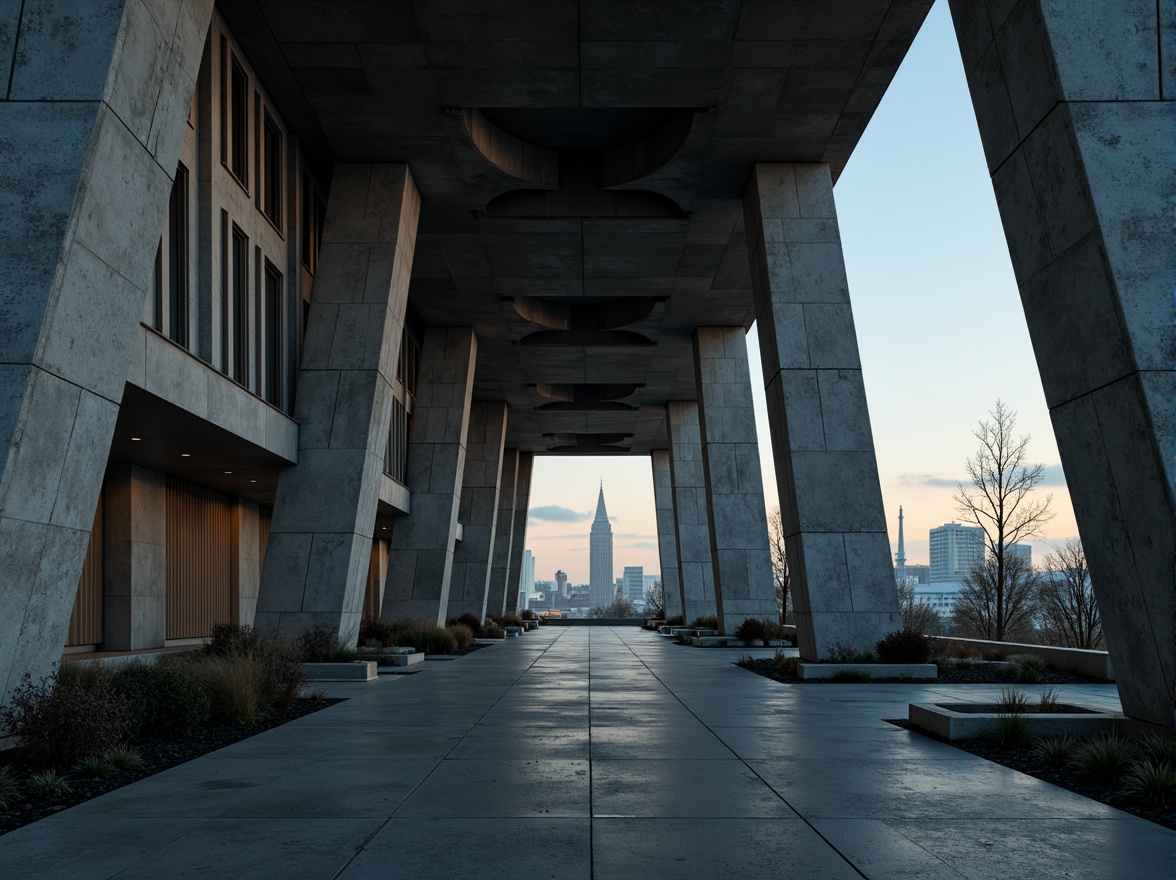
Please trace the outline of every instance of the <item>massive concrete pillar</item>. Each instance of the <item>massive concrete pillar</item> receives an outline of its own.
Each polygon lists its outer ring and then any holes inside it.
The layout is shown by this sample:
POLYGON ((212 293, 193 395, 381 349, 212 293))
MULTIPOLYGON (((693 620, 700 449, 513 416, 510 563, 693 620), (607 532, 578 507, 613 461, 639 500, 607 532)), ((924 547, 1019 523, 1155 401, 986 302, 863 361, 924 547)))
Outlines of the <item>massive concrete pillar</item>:
POLYGON ((496 531, 507 419, 507 406, 505 402, 479 402, 472 403, 471 408, 458 520, 463 524, 463 538, 455 550, 448 604, 447 617, 455 617, 468 612, 481 619, 485 616, 496 540, 496 531))
POLYGON ((510 566, 507 578, 505 613, 516 614, 518 610, 522 563, 526 540, 526 533, 534 455, 529 452, 520 452, 517 476, 510 561, 510 566))
POLYGON ((669 439, 674 521, 679 577, 685 622, 689 625, 696 617, 717 615, 714 586, 709 517, 706 493, 698 404, 692 401, 667 403, 667 422, 669 439))
POLYGON ((291 638, 307 627, 321 624, 337 628, 341 639, 354 644, 358 636, 377 505, 419 213, 420 198, 406 165, 339 165, 335 166, 304 344, 295 413, 299 424, 299 464, 281 469, 255 620, 258 629, 291 638))
POLYGON ((678 568, 676 532, 674 524, 674 510, 670 452, 666 450, 652 450, 651 455, 661 578, 666 618, 674 617, 683 614, 683 600, 678 568))
POLYGON ((231 621, 234 625, 254 625, 261 576, 259 512, 259 503, 245 498, 233 498, 231 522, 231 621))
POLYGON ((166 476, 161 472, 126 463, 112 463, 108 469, 105 483, 104 516, 103 649, 125 651, 162 647, 166 637, 166 476))
POLYGON ((873 651, 879 638, 901 626, 881 493, 828 166, 820 164, 771 164, 755 166, 744 199, 744 213, 777 481, 801 657, 819 660, 837 642, 863 652, 873 651))
POLYGON ((83 563, 139 321, 153 277, 154 256, 167 205, 213 5, 212 0, 196 0, 159 9, 144 0, 113 0, 99 4, 71 4, 68 15, 52 4, 5 5, 6 39, 0 39, 0 168, 0 361, 0 703, 26 673, 36 680, 49 673, 60 656, 83 563))
POLYGON ((953 0, 951 7, 980 132, 1050 412, 1126 714, 1166 727, 1176 726, 1176 535, 1173 518, 1176 501, 1176 356, 1174 226, 1176 189, 1176 31, 1171 4, 1139 0, 1094 4, 1029 1, 1001 3, 953 0))
POLYGON ((382 618, 425 619, 444 624, 450 589, 476 359, 477 341, 472 328, 430 327, 424 333, 406 474, 407 484, 412 494, 412 513, 398 519, 391 540, 388 572, 381 609, 382 618))
POLYGON ((513 539, 514 514, 517 491, 517 483, 520 454, 517 449, 506 449, 503 455, 490 584, 488 591, 485 613, 495 618, 502 615, 505 609, 513 539))
POLYGON ((746 617, 777 620, 776 599, 768 541, 763 489, 745 338, 743 327, 699 327, 694 334, 695 370, 716 609, 721 633, 731 634, 746 617))

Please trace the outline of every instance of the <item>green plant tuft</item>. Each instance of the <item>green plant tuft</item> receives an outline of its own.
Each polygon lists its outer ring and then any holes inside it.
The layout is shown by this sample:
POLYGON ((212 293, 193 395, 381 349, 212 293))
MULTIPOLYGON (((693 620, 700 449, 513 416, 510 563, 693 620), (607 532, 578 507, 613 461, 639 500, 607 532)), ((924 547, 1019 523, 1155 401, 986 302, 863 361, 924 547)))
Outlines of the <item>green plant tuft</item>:
POLYGON ((322 688, 316 688, 309 693, 308 698, 315 702, 324 702, 327 698, 327 690, 322 688))
POLYGON ((847 669, 836 670, 829 680, 833 682, 844 683, 863 683, 872 681, 873 677, 870 672, 861 670, 847 669))
POLYGON ((19 798, 20 792, 15 780, 7 766, 0 766, 0 813, 7 812, 13 802, 19 798))
POLYGON ((1008 658, 1008 664, 1004 671, 1005 677, 1012 681, 1028 684, 1034 684, 1040 682, 1042 677, 1050 670, 1045 660, 1035 655, 1013 655, 1008 658))
POLYGON ((1134 748, 1129 741, 1112 735, 1089 740, 1078 747, 1075 752, 1074 763, 1083 774, 1092 780, 1108 783, 1121 780, 1134 759, 1134 748))
POLYGON ((1072 762, 1077 746, 1077 741, 1069 735, 1061 735, 1042 739, 1038 741, 1036 748, 1036 754, 1039 760, 1048 767, 1059 769, 1068 765, 1072 762))
POLYGON ((72 786, 65 777, 61 775, 54 769, 50 768, 33 774, 29 779, 29 790, 37 796, 46 799, 63 796, 73 791, 72 786))
POLYGON ((1010 715, 1024 715, 1028 710, 1029 702, 1027 694, 1023 691, 1014 688, 1002 689, 997 705, 999 713, 1010 715))
POLYGON ((1148 734, 1135 741, 1143 759, 1159 763, 1176 761, 1176 736, 1159 734, 1148 734))
POLYGON ((735 661, 736 665, 742 668, 749 669, 753 668, 755 661, 750 655, 745 655, 740 657, 735 661))
POLYGON ((1129 767, 1122 789, 1124 794, 1149 804, 1165 807, 1176 799, 1176 770, 1170 761, 1159 761, 1149 758, 1133 762, 1129 767))
POLYGON ((109 750, 103 757, 118 771, 136 769, 143 765, 142 759, 135 750, 125 745, 119 745, 109 750))
POLYGON ((928 637, 914 630, 902 629, 888 634, 876 643, 876 650, 880 662, 894 664, 926 664, 932 653, 933 643, 928 637))
POLYGON ((1044 689, 1041 694, 1039 704, 1039 712, 1042 714, 1057 714, 1065 711, 1056 692, 1052 689, 1044 689))
POLYGON ((90 755, 75 765, 74 769, 82 777, 96 779, 105 778, 116 772, 116 768, 106 759, 105 755, 90 755))
POLYGON ((1030 740, 1029 726, 1026 718, 1019 714, 1000 715, 997 720, 994 735, 997 744, 1001 749, 1017 748, 1028 744, 1030 740))

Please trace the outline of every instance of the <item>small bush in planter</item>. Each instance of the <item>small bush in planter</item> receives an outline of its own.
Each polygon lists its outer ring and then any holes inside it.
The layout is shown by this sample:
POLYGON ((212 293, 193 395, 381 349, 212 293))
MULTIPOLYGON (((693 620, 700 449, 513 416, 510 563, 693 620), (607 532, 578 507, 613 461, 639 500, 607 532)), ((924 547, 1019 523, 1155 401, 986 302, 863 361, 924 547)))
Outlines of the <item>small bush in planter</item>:
POLYGON ((452 635, 456 643, 456 650, 463 650, 471 646, 474 642, 475 638, 473 630, 468 626, 464 624, 452 624, 445 627, 446 631, 452 635))
POLYGON ((302 662, 323 663, 346 663, 358 659, 358 653, 340 639, 337 629, 322 624, 303 630, 296 641, 295 646, 302 662))
MULTIPOLYGON (((289 705, 297 698, 307 680, 295 646, 262 635, 248 626, 221 624, 213 627, 212 640, 204 647, 204 657, 235 657, 248 659, 255 665, 262 694, 262 713, 289 705)), ((181 657, 176 661, 182 671, 189 671, 199 680, 204 683, 196 673, 197 661, 181 657)), ((210 693, 210 697, 216 704, 216 696, 210 693)))
POLYGON ((395 645, 403 647, 414 647, 417 651, 429 654, 453 654, 457 649, 457 643, 453 634, 438 626, 434 621, 419 620, 393 622, 395 633, 395 645))
POLYGON ((209 696, 195 679, 179 669, 164 665, 149 665, 133 661, 114 673, 113 688, 126 697, 130 707, 130 735, 136 738, 140 736, 157 736, 169 739, 178 739, 189 734, 196 725, 208 718, 211 708, 209 696))
POLYGON ((764 621, 754 618, 748 617, 741 622, 734 632, 735 637, 739 639, 749 646, 758 643, 766 644, 768 637, 767 627, 764 621))
POLYGON ((516 614, 505 614, 496 620, 498 625, 504 628, 513 626, 523 628, 525 627, 523 619, 516 614))
POLYGON ((482 627, 481 637, 487 639, 501 639, 505 638, 505 631, 494 622, 488 620, 482 627))
POLYGON ((465 612, 457 617, 447 621, 447 625, 459 624, 469 627, 474 634, 475 638, 479 637, 482 627, 482 623, 477 616, 469 612, 465 612))
POLYGON ((531 620, 538 619, 537 614, 531 609, 524 609, 519 616, 524 620, 531 620))
POLYGON ((90 756, 103 754, 126 739, 130 724, 130 706, 126 697, 115 691, 109 678, 99 678, 88 689, 76 680, 56 681, 48 678, 35 685, 26 673, 21 683, 12 693, 9 705, 0 707, 0 730, 14 737, 29 759, 36 763, 70 766, 90 756))
POLYGON ((677 626, 684 626, 684 619, 683 615, 675 615, 665 619, 664 625, 672 627, 677 626))
POLYGON ((932 655, 933 643, 928 637, 914 630, 904 629, 892 632, 877 642, 876 649, 879 662, 891 664, 926 664, 932 655))
POLYGON ((395 642, 395 634, 393 626, 382 619, 365 616, 361 621, 359 633, 359 644, 366 647, 392 647, 395 642))
POLYGON ((784 625, 776 621, 764 621, 767 634, 766 638, 770 641, 786 641, 792 643, 796 642, 791 634, 785 629, 784 625))
POLYGON ((696 629, 718 629, 718 618, 714 615, 696 617, 690 626, 696 629))

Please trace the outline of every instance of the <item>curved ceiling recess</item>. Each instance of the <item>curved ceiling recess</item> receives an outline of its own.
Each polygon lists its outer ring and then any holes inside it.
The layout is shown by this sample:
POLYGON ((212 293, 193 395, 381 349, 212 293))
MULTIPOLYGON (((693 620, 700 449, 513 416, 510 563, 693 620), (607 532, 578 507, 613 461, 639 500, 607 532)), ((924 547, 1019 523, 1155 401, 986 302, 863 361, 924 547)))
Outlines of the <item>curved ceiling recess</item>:
POLYGON ((690 215, 669 197, 651 191, 608 189, 641 179, 667 164, 681 148, 689 134, 696 111, 690 108, 674 109, 627 110, 623 117, 612 111, 561 108, 528 110, 522 114, 508 110, 452 109, 460 117, 472 145, 496 168, 543 189, 522 189, 506 192, 492 199, 476 217, 526 219, 684 219, 690 215), (548 116, 547 136, 555 146, 547 147, 507 130, 512 125, 531 137, 544 137, 544 119, 548 116), (609 145, 601 141, 610 135, 618 139, 609 145))
POLYGON ((644 385, 634 384, 536 384, 537 393, 555 402, 540 405, 534 409, 541 411, 585 412, 590 411, 637 411, 638 407, 617 401, 634 393, 644 385))
POLYGON ((550 452, 572 452, 597 454, 620 453, 625 453, 629 451, 627 447, 616 445, 632 438, 634 434, 627 433, 589 434, 585 433, 553 433, 542 435, 557 444, 548 448, 550 452))
POLYGON ((526 320, 552 329, 532 333, 519 340, 518 345, 571 346, 653 346, 655 342, 642 334, 618 329, 644 320, 665 297, 623 297, 612 299, 550 299, 518 296, 511 299, 515 311, 526 320))

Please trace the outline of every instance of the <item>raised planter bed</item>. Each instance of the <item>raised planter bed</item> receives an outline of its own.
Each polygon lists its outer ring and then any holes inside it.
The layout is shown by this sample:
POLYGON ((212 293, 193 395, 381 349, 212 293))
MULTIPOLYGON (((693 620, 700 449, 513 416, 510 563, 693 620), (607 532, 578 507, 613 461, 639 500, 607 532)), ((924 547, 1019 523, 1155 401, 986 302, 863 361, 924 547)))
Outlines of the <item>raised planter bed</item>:
POLYGON ((404 667, 418 664, 424 661, 426 657, 425 652, 414 652, 412 653, 401 653, 382 655, 377 658, 378 664, 382 667, 404 667))
POLYGON ((950 637, 931 636, 939 652, 955 652, 963 655, 979 657, 997 653, 1004 656, 1029 655, 1040 657, 1057 669, 1107 681, 1115 680, 1113 667, 1107 651, 1094 650, 950 637))
POLYGON ((377 662, 373 660, 361 660, 347 663, 302 663, 308 681, 370 681, 377 678, 377 662))
POLYGON ((501 644, 504 640, 504 638, 476 638, 475 641, 476 644, 488 646, 492 645, 501 644))
POLYGON ((841 672, 850 672, 868 674, 871 678, 880 679, 899 678, 917 680, 932 680, 937 678, 937 668, 935 664, 836 663, 810 663, 800 662, 798 666, 798 677, 803 680, 833 679, 841 672))
MULTIPOLYGON (((1001 713, 995 704, 931 703, 910 703, 908 711, 908 720, 912 726, 947 740, 975 739, 994 735, 1000 717, 1008 717, 1008 713, 1001 713)), ((1090 710, 1077 706, 1063 705, 1059 708, 1072 711, 1043 713, 1032 711, 1033 707, 1017 716, 1026 720, 1032 737, 1068 734, 1086 736, 1114 733, 1118 725, 1124 721, 1124 716, 1090 710)))
POLYGON ((505 628, 506 637, 520 637, 524 628, 517 626, 509 626, 505 628))
POLYGON ((712 648, 735 648, 748 647, 752 648, 769 647, 794 647, 790 641, 782 640, 770 640, 766 646, 759 642, 749 645, 738 638, 725 636, 697 636, 691 638, 690 642, 693 647, 712 648))

